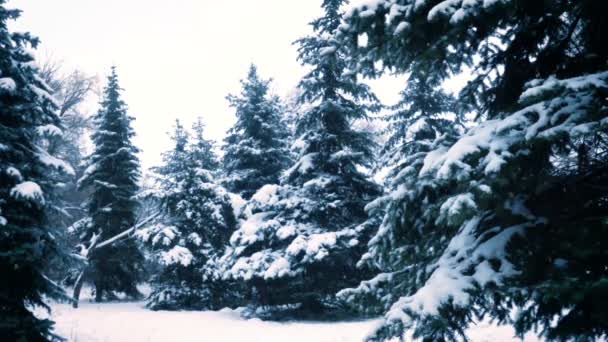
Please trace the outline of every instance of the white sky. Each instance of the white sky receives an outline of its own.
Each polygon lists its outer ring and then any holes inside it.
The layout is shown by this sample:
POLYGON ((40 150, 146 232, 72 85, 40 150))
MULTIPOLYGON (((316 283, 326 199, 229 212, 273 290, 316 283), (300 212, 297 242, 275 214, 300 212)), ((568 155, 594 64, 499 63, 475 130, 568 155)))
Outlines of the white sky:
MULTIPOLYGON (((41 39, 38 55, 52 54, 53 58, 63 60, 67 69, 77 68, 91 74, 98 74, 103 82, 112 63, 117 66, 124 97, 129 106, 129 113, 136 118, 134 125, 137 135, 135 142, 143 151, 140 157, 145 168, 159 164, 161 152, 169 146, 167 134, 176 118, 180 118, 188 127, 197 116, 202 116, 207 126, 207 137, 219 140, 234 122, 234 114, 224 97, 229 93, 237 93, 240 88, 239 80, 245 76, 250 63, 255 63, 263 78, 274 78, 273 92, 283 96, 294 88, 304 71, 296 60, 297 48, 291 42, 311 32, 308 23, 321 14, 321 0, 234 0, 228 1, 186 0, 10 0, 7 6, 22 9, 24 14, 11 27, 16 30, 30 32, 41 39)), ((393 79, 374 83, 373 86, 382 100, 392 102, 402 86, 401 81, 393 79)))

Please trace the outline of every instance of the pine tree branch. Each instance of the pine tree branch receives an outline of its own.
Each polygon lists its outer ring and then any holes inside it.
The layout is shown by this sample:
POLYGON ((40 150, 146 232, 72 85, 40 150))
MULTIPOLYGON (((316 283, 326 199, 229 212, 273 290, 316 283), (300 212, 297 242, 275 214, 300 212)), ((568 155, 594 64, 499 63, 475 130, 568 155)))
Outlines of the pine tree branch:
POLYGON ((118 240, 130 234, 134 231, 161 215, 157 212, 128 229, 110 238, 105 240, 100 243, 97 243, 98 239, 101 235, 101 232, 95 235, 91 238, 91 242, 88 248, 81 253, 87 262, 85 266, 81 272, 80 272, 74 285, 72 300, 72 304, 73 308, 78 308, 79 298, 83 283, 84 283, 84 274, 87 270, 89 266, 88 263, 88 258, 89 252, 112 244, 118 240))
POLYGON ((159 213, 155 213, 132 227, 106 240, 100 243, 95 247, 96 249, 109 245, 122 238, 128 235, 139 228, 156 218, 160 215, 159 213))

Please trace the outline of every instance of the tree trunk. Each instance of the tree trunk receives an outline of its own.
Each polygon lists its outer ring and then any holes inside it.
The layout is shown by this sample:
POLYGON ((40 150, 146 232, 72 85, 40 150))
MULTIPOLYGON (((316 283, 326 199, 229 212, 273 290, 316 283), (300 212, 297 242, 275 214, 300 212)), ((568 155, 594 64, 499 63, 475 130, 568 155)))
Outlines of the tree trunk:
MULTIPOLYGON (((73 308, 78 308, 79 298, 84 281, 85 273, 90 266, 88 263, 91 258, 91 254, 96 249, 109 245, 111 245, 122 238, 127 237, 134 231, 159 216, 159 213, 152 215, 130 228, 98 244, 98 240, 101 235, 101 233, 91 240, 91 244, 85 252, 84 256, 87 260, 87 264, 80 273, 74 285, 72 304, 73 308)), ((95 301, 100 303, 103 299, 104 288, 103 290, 102 280, 96 277, 94 282, 95 290, 95 301)), ((134 285, 131 295, 138 298, 141 298, 141 294, 134 285)))
POLYGON ((72 304, 73 308, 78 308, 80 292, 81 292, 82 286, 84 282, 84 274, 86 270, 86 266, 85 269, 82 270, 78 276, 76 281, 74 285, 73 294, 73 299, 72 304))
POLYGON ((100 280, 98 275, 96 278, 94 282, 95 290, 95 302, 97 302, 98 303, 103 301, 103 293, 104 291, 101 278, 100 280))

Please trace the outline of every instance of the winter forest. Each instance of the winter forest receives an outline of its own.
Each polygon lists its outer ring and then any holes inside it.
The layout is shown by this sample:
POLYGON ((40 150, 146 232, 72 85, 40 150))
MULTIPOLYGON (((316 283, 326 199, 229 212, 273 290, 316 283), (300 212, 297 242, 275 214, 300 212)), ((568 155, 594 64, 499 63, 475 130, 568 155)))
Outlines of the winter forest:
POLYGON ((135 144, 138 133, 127 99, 132 89, 121 84, 122 66, 109 60, 101 78, 77 69, 66 73, 58 60, 39 58, 37 34, 10 29, 23 13, 5 0, 0 0, 0 341, 18 341, 602 341, 608 338, 608 6, 604 0, 344 0, 319 0, 319 16, 308 18, 310 34, 293 38, 298 62, 306 71, 289 97, 277 88, 270 74, 252 63, 241 77, 239 89, 224 96, 236 121, 219 140, 202 117, 192 123, 177 119, 166 130, 171 144, 164 150, 145 151, 159 156, 155 166, 143 167, 139 156, 148 147, 135 144), (387 77, 401 77, 398 102, 382 102, 369 82, 387 77), (450 91, 445 84, 456 78, 463 80, 459 91, 450 91), (95 98, 93 111, 84 109, 95 98))

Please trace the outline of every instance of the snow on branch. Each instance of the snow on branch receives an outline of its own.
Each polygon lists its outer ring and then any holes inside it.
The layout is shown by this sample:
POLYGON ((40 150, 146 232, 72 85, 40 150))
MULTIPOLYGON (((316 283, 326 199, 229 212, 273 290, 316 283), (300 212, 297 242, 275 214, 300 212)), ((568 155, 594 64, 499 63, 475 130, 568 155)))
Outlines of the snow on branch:
POLYGON ((52 156, 45 151, 41 148, 39 148, 36 154, 40 162, 46 166, 61 170, 63 172, 69 175, 75 175, 75 172, 71 165, 66 162, 62 160, 52 156))
POLYGON ((100 248, 109 245, 122 238, 127 236, 136 230, 140 228, 151 221, 159 217, 160 214, 156 213, 152 215, 141 221, 132 227, 100 243, 96 246, 96 248, 100 248))
MULTIPOLYGON (((79 245, 81 249, 80 254, 84 259, 85 263, 87 262, 91 251, 110 245, 119 240, 130 235, 133 232, 153 220, 159 217, 160 213, 156 213, 151 215, 130 228, 110 238, 98 243, 99 239, 101 236, 102 232, 94 233, 89 241, 89 245, 85 247, 84 245, 79 245)), ((72 300, 72 304, 74 308, 78 308, 79 296, 84 280, 84 274, 89 265, 86 263, 84 269, 80 272, 74 285, 74 288, 72 300)))
POLYGON ((44 205, 45 201, 42 190, 38 184, 34 182, 30 181, 25 181, 14 186, 10 191, 10 195, 15 198, 25 200, 31 201, 40 205, 44 205))
POLYGON ((608 71, 562 80, 558 80, 552 77, 545 80, 537 80, 529 82, 519 101, 523 108, 502 119, 488 120, 473 128, 448 149, 444 148, 433 151, 426 156, 420 175, 436 173, 437 177, 445 179, 455 176, 459 178, 466 177, 473 169, 464 159, 480 152, 482 157, 478 166, 486 174, 496 173, 515 155, 510 152, 518 144, 535 139, 549 139, 558 135, 565 135, 574 138, 594 131, 608 124, 606 120, 596 121, 593 108, 599 107, 597 101, 601 98, 606 106, 605 96, 598 96, 598 91, 608 92, 608 71))
POLYGON ((386 321, 390 323, 401 323, 406 327, 410 327, 415 324, 414 317, 438 315, 440 307, 449 301, 456 306, 466 306, 470 304, 471 296, 469 292, 477 285, 482 287, 491 282, 500 284, 508 277, 516 275, 517 271, 512 264, 506 257, 506 246, 513 236, 524 233, 525 228, 533 226, 535 222, 516 225, 502 229, 491 229, 480 235, 477 231, 478 226, 482 220, 483 215, 473 217, 462 226, 458 234, 452 238, 448 246, 436 263, 430 266, 432 270, 431 275, 424 285, 411 295, 402 297, 396 302, 392 306, 385 316, 386 321), (498 268, 491 266, 490 260, 501 263, 498 268), (467 275, 470 269, 474 270, 472 274, 467 275))

